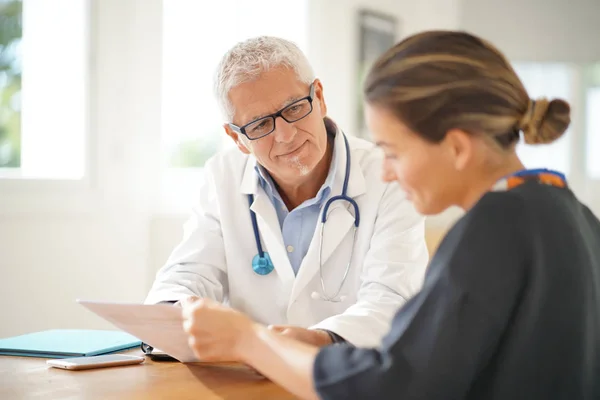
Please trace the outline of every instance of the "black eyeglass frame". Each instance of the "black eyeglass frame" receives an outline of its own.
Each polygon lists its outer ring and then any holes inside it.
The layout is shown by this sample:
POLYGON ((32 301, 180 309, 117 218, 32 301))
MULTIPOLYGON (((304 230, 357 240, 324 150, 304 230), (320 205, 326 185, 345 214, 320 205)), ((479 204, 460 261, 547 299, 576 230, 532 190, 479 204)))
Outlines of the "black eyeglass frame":
POLYGON ((304 97, 299 99, 290 104, 278 111, 272 114, 258 118, 240 127, 232 123, 228 124, 231 129, 237 133, 240 133, 247 137, 250 140, 257 140, 269 135, 275 130, 276 124, 276 118, 280 117, 289 123, 296 122, 306 117, 312 113, 313 109, 313 103, 315 92, 314 82, 310 86, 309 96, 304 97), (246 128, 251 125, 257 122, 266 119, 273 119, 273 129, 267 133, 264 134, 258 137, 251 138, 246 132, 246 128), (309 112, 301 117, 293 120, 290 120, 283 115, 284 112, 295 105, 306 100, 308 100, 310 107, 309 112))

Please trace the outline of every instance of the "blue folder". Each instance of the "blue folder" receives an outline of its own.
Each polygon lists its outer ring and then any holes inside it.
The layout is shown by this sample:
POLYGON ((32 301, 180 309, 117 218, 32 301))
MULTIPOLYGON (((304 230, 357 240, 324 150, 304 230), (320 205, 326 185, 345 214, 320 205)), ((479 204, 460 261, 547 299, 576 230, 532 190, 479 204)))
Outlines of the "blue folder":
POLYGON ((142 341, 127 333, 120 331, 96 330, 66 330, 58 329, 38 332, 4 339, 0 339, 0 355, 21 356, 52 358, 61 358, 91 356, 109 353, 140 346, 142 341))

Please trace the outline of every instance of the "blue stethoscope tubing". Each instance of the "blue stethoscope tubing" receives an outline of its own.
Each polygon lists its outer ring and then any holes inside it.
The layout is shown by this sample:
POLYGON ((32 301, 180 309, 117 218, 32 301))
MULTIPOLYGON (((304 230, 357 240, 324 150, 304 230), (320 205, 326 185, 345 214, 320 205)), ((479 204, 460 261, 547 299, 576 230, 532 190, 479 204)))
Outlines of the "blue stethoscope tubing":
MULTIPOLYGON (((327 220, 329 209, 334 202, 339 201, 344 201, 350 203, 354 210, 354 221, 353 246, 356 236, 356 231, 360 223, 360 213, 358 205, 355 200, 347 195, 347 191, 349 182, 351 165, 351 156, 349 144, 347 137, 342 133, 344 139, 346 154, 346 164, 344 180, 341 194, 331 198, 326 202, 321 215, 320 243, 319 256, 319 264, 321 283, 323 294, 322 299, 329 301, 341 301, 338 296, 347 277, 352 260, 352 255, 353 251, 351 251, 350 258, 340 285, 337 292, 332 296, 326 295, 325 285, 322 273, 322 262, 321 264, 324 227, 327 220)), ((272 272, 274 268, 272 261, 268 253, 264 251, 261 244, 256 215, 250 207, 251 220, 258 253, 252 260, 252 269, 259 275, 266 275, 272 272)), ((254 201, 254 196, 250 193, 248 196, 249 206, 251 207, 254 201)))

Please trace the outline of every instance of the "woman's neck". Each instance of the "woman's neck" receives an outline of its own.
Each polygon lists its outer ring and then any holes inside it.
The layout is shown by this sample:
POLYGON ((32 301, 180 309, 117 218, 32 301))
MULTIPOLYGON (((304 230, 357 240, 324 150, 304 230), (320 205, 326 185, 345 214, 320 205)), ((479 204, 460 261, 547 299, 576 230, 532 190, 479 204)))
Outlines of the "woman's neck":
POLYGON ((491 190, 494 185, 502 178, 515 173, 525 168, 521 161, 519 159, 516 154, 512 154, 496 167, 492 168, 484 169, 468 183, 466 192, 461 201, 456 204, 465 210, 468 210, 476 204, 484 194, 491 190))

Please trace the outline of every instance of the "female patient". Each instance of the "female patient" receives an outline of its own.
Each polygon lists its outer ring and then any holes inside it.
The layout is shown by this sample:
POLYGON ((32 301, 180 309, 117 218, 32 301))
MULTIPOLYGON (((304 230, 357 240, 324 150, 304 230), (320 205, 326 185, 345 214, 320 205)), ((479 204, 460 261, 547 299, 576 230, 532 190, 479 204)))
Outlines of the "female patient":
POLYGON ((399 310, 380 348, 357 348, 343 344, 319 349, 284 337, 237 312, 202 299, 184 306, 184 326, 197 357, 208 360, 233 359, 245 362, 301 398, 348 399, 600 399, 600 222, 571 192, 562 173, 548 170, 526 170, 514 151, 521 136, 527 144, 549 143, 561 136, 569 124, 569 105, 562 100, 532 99, 503 55, 486 41, 462 32, 436 31, 411 36, 388 51, 373 65, 364 87, 367 120, 374 139, 385 153, 383 180, 397 180, 420 212, 434 215, 455 204, 467 211, 448 233, 431 262, 423 289, 399 310))

